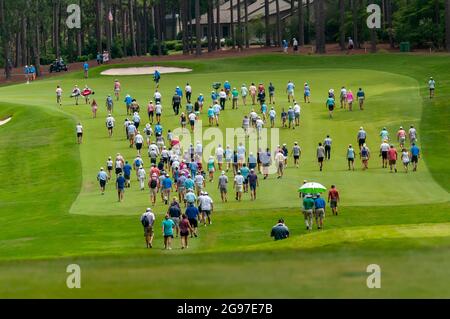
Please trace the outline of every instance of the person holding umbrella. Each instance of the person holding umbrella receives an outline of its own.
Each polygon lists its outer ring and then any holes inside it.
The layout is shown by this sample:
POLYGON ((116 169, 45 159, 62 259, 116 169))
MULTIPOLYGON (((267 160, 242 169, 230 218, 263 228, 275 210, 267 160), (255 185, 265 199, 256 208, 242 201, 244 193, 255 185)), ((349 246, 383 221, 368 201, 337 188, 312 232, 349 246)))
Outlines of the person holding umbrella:
POLYGON ((299 192, 306 195, 303 198, 303 212, 307 229, 308 230, 312 230, 313 218, 313 211, 315 203, 314 199, 313 199, 311 194, 318 194, 326 191, 326 187, 318 183, 312 182, 308 182, 304 181, 303 185, 299 188, 299 192))

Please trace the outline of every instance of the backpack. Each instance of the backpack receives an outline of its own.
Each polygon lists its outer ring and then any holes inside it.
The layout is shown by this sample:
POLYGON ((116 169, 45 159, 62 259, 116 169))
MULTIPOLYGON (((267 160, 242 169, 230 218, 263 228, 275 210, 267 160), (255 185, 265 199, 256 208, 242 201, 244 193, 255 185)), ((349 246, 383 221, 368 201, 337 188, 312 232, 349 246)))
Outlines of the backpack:
POLYGON ((367 157, 368 153, 366 148, 362 148, 361 153, 361 154, 363 157, 367 157))
POLYGON ((142 225, 145 227, 149 227, 150 224, 148 219, 147 216, 143 216, 143 218, 141 220, 142 225))
POLYGON ((113 123, 111 119, 108 119, 108 120, 107 124, 108 128, 112 128, 113 127, 113 123))
POLYGON ((150 188, 154 189, 155 188, 157 187, 157 180, 153 179, 151 179, 150 184, 150 188))

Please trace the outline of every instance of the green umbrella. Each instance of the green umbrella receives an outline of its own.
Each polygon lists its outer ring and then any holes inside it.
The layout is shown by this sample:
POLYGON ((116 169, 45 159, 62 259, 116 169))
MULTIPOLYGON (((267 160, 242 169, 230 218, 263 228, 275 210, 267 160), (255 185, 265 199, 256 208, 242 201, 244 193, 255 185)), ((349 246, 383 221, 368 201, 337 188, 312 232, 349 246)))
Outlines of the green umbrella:
POLYGON ((302 193, 313 194, 322 193, 327 191, 326 187, 325 187, 319 183, 311 182, 310 182, 303 184, 298 191, 302 193))

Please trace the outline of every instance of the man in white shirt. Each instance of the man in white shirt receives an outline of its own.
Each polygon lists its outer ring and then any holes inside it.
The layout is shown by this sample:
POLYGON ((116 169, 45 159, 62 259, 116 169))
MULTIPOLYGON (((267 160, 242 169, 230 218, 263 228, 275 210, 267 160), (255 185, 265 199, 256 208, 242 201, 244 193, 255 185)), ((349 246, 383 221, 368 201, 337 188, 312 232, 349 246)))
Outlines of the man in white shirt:
POLYGON ((300 105, 296 102, 294 102, 294 108, 293 106, 294 111, 295 125, 295 126, 299 126, 300 115, 301 109, 300 105))
POLYGON ((57 104, 59 104, 59 106, 62 106, 62 95, 63 91, 61 87, 58 84, 56 91, 57 104))
POLYGON ((347 90, 344 86, 341 88, 340 95, 340 100, 341 108, 346 108, 347 100, 347 90))
POLYGON ((200 194, 205 186, 205 181, 203 176, 200 171, 198 171, 196 176, 195 176, 194 180, 197 196, 200 196, 200 194))
POLYGON ((411 125, 409 130, 408 133, 410 141, 410 144, 416 143, 417 139, 417 132, 413 125, 411 125))
POLYGON ((385 140, 384 140, 380 147, 380 155, 382 158, 382 168, 387 168, 388 164, 388 153, 390 146, 387 142, 389 141, 385 140))
POLYGON ((138 154, 141 155, 141 150, 143 145, 144 139, 142 135, 141 135, 139 131, 138 131, 134 139, 134 141, 138 154))
POLYGON ((273 107, 272 107, 270 111, 269 112, 269 116, 271 124, 272 129, 275 125, 276 112, 273 107))
POLYGON ((216 156, 218 164, 219 171, 223 170, 222 169, 223 162, 224 150, 220 143, 216 150, 216 156))
POLYGON ((114 116, 113 118, 111 114, 110 113, 106 119, 106 126, 108 130, 109 137, 112 137, 113 133, 113 129, 115 125, 115 121, 114 116))
POLYGON ((155 103, 159 103, 157 102, 161 103, 162 95, 157 89, 154 94, 155 103))
POLYGON ((76 126, 77 140, 78 144, 81 144, 82 143, 83 131, 83 126, 79 122, 76 126))
POLYGON ((278 179, 282 178, 284 171, 284 167, 286 158, 283 153, 281 149, 280 149, 275 156, 275 162, 277 166, 277 169, 278 179))
POLYGON ((185 92, 187 103, 191 103, 192 89, 192 88, 188 82, 185 88, 185 92))
POLYGON ((237 148, 238 162, 238 168, 240 169, 245 161, 246 150, 245 146, 241 143, 240 142, 237 148))
POLYGON ((145 186, 146 172, 142 165, 140 166, 137 172, 139 181, 140 183, 140 189, 141 191, 145 190, 145 186))
POLYGON ((213 202, 212 198, 208 195, 208 192, 202 192, 202 195, 198 197, 198 203, 200 207, 202 216, 202 218, 201 222, 203 222, 205 227, 206 226, 206 220, 208 220, 208 225, 212 224, 210 216, 213 211, 213 202))
POLYGON ((234 187, 236 191, 236 200, 241 201, 241 199, 243 191, 244 178, 241 174, 240 170, 238 170, 237 174, 234 179, 234 187))
POLYGON ((155 216, 151 209, 147 208, 146 212, 141 216, 141 222, 144 228, 144 235, 146 242, 147 249, 148 248, 152 248, 152 243, 154 235, 154 230, 153 228, 155 220, 155 216))

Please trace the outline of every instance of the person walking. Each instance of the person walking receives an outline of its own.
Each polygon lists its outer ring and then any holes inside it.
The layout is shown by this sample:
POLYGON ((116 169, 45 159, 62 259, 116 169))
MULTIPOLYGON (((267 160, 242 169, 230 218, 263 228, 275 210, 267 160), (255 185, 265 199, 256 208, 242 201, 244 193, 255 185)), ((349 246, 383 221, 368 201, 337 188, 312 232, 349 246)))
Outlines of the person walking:
POLYGON ((312 197, 312 195, 308 194, 303 198, 303 210, 304 218, 306 226, 306 230, 312 230, 313 224, 313 217, 314 201, 312 197))
POLYGON ((194 231, 190 224, 187 216, 185 215, 187 214, 183 214, 181 218, 180 225, 179 224, 181 243, 181 249, 184 249, 188 248, 188 240, 189 232, 193 233, 192 232, 194 231))
POLYGON ((154 223, 156 219, 154 214, 151 209, 152 208, 147 208, 145 213, 141 215, 141 224, 143 225, 144 229, 144 236, 146 243, 146 247, 148 248, 152 248, 152 246, 154 235, 154 223))
POLYGON ((324 140, 324 144, 325 154, 325 158, 328 160, 330 160, 331 152, 332 139, 331 139, 329 135, 328 134, 324 140))
POLYGON ((353 170, 354 172, 354 164, 355 156, 355 152, 351 144, 349 144, 347 151, 347 158, 348 166, 348 170, 353 170))
POLYGON ((340 198, 339 191, 337 190, 335 185, 331 185, 331 188, 328 193, 328 200, 327 200, 330 205, 330 207, 332 210, 332 214, 337 216, 338 214, 338 203, 340 202, 340 198))
POLYGON ((167 213, 175 224, 176 236, 177 238, 178 236, 180 231, 180 227, 181 219, 180 221, 181 213, 181 208, 178 201, 176 197, 173 197, 173 199, 167 212, 167 213))
POLYGON ((362 161, 363 166, 363 170, 369 169, 368 168, 368 162, 370 158, 370 151, 366 144, 364 143, 360 151, 360 157, 362 161))
POLYGON ((102 166, 97 176, 97 180, 99 181, 100 186, 101 194, 104 195, 105 191, 106 184, 108 180, 108 174, 105 172, 103 167, 102 166))
POLYGON ((419 161, 420 155, 420 150, 415 143, 412 143, 412 146, 410 150, 411 156, 411 160, 413 167, 413 171, 417 171, 418 159, 419 161))
POLYGON ((225 171, 223 171, 222 170, 221 175, 218 180, 218 189, 219 189, 222 201, 223 202, 227 202, 227 192, 228 182, 228 178, 225 174, 225 171))
POLYGON ((325 149, 322 145, 322 143, 319 143, 317 148, 316 155, 319 165, 320 171, 324 170, 323 169, 323 163, 325 156, 325 149))
POLYGON ((164 249, 169 250, 173 249, 172 248, 173 230, 175 228, 175 224, 168 214, 166 214, 165 217, 164 221, 162 223, 162 231, 164 238, 164 249))
POLYGON ((83 134, 83 127, 80 122, 76 126, 77 142, 78 144, 82 144, 83 134))
POLYGON ((314 214, 317 227, 319 230, 323 228, 323 223, 325 215, 325 210, 326 204, 324 199, 320 197, 320 194, 318 194, 317 193, 316 198, 314 201, 314 214))
POLYGON ((391 174, 393 171, 393 169, 396 174, 397 172, 396 163, 398 155, 396 148, 391 144, 389 149, 388 152, 388 157, 390 170, 391 174))

